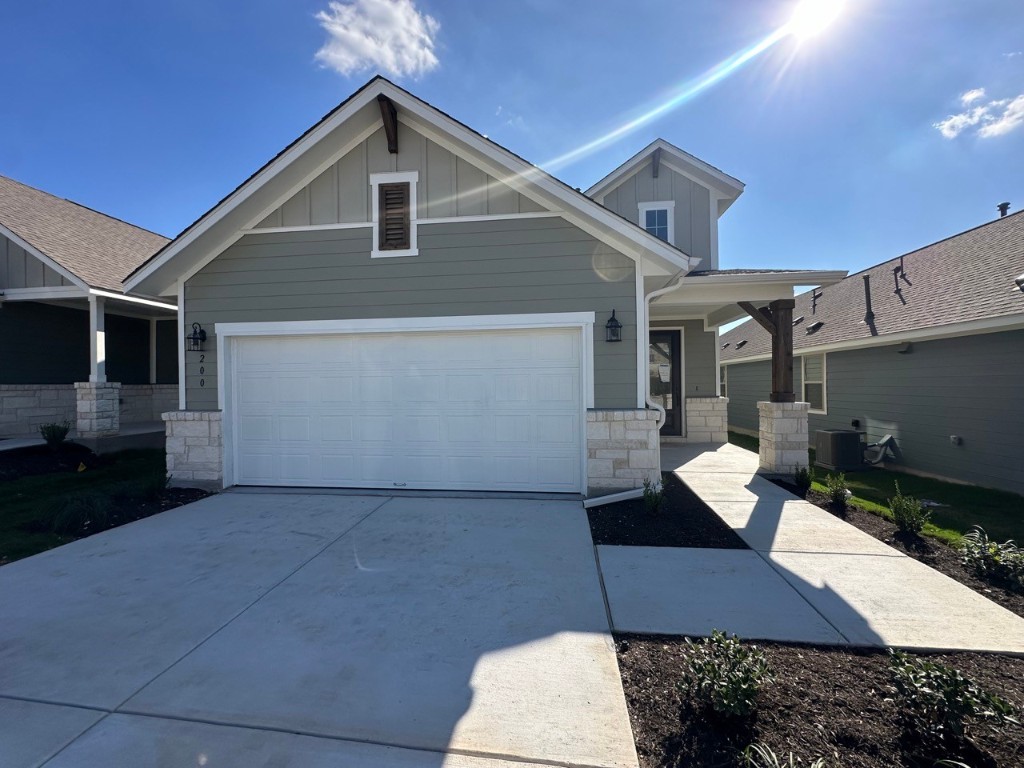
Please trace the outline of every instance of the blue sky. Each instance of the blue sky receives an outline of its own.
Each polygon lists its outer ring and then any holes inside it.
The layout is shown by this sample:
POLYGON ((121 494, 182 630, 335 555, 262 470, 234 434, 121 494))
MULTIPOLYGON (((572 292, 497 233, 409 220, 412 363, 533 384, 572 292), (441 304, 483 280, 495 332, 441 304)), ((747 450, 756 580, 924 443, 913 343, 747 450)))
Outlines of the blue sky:
MULTIPOLYGON (((794 0, 576 1, 368 0, 332 4, 327 0, 177 0, 170 2, 9 3, 4 12, 5 44, 0 49, 4 104, 0 120, 0 173, 173 236, 377 71, 541 166, 670 99, 676 88, 769 35, 789 19, 794 0), (369 43, 367 33, 385 38, 383 45, 369 43)), ((746 182, 748 191, 721 221, 722 267, 860 268, 989 220, 1002 200, 1024 208, 1024 8, 1015 0, 849 0, 840 19, 824 33, 801 44, 786 38, 716 85, 609 145, 556 170, 567 183, 585 188, 659 135, 746 182)))

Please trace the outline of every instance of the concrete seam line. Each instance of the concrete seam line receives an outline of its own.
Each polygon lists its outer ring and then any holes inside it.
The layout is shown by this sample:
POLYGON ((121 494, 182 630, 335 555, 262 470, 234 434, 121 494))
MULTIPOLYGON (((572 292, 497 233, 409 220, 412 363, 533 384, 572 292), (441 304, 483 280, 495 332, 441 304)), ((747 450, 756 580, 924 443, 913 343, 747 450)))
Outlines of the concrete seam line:
POLYGON ((107 714, 113 711, 108 708, 49 700, 40 698, 0 693, 0 700, 8 700, 17 701, 77 709, 107 714))
MULTIPOLYGON (((606 616, 609 624, 609 632, 615 632, 615 626, 605 584, 597 545, 595 544, 593 548, 595 562, 599 583, 606 612, 606 616)), ((614 646, 614 637, 613 639, 613 648, 614 646)))
POLYGON ((558 768, 603 768, 594 764, 559 761, 543 758, 533 758, 502 753, 493 753, 457 748, 444 749, 411 745, 400 743, 333 735, 310 730, 261 725, 260 726, 212 719, 189 717, 127 709, 109 713, 129 716, 241 729, 245 730, 299 736, 389 748, 443 755, 449 754, 482 759, 521 763, 528 765, 543 765, 558 768))
POLYGON ((101 717, 70 739, 58 749, 37 764, 42 768, 54 760, 69 747, 94 728, 105 720, 111 713, 105 712, 101 717))
POLYGON ((217 628, 200 640, 192 647, 166 667, 135 690, 110 711, 119 712, 122 706, 161 676, 169 671, 232 623, 303 568, 344 537, 392 500, 386 497, 381 503, 375 506, 358 520, 275 583, 238 611, 217 628))

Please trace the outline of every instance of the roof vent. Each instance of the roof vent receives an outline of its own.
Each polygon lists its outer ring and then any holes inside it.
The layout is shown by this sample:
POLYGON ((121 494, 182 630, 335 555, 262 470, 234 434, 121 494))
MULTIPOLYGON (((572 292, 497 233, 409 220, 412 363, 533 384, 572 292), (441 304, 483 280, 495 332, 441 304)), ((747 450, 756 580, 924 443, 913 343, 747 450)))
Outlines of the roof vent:
POLYGON ((870 284, 870 274, 864 274, 863 279, 866 311, 864 318, 864 322, 868 324, 873 323, 875 316, 873 312, 870 284))
POLYGON ((807 335, 812 334, 819 330, 824 324, 823 321, 817 321, 810 324, 806 329, 807 335))
POLYGON ((804 320, 804 316, 799 316, 792 321, 792 325, 795 326, 799 324, 804 320))
POLYGON ((731 343, 732 342, 725 342, 725 343, 721 345, 721 349, 723 349, 723 350, 729 347, 731 343))
POLYGON ((737 342, 736 347, 737 349, 741 348, 747 344, 747 340, 744 339, 737 342))
POLYGON ((1010 202, 1004 202, 997 205, 997 209, 999 212, 1001 218, 1007 216, 1010 206, 1010 202))
POLYGON ((1023 274, 1013 280, 1018 288, 1018 289, 1024 292, 1024 274, 1023 274))

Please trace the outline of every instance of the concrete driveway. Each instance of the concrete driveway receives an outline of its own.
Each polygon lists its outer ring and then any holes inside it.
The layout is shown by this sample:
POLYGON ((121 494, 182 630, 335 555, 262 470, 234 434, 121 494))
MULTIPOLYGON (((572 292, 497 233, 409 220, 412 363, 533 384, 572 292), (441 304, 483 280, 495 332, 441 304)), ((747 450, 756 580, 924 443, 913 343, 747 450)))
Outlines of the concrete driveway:
POLYGON ((236 492, 221 495, 0 568, 0 764, 6 768, 132 765, 249 768, 256 766, 363 766, 487 768, 535 762, 589 766, 637 766, 637 761, 586 520, 579 501, 425 498, 236 492))

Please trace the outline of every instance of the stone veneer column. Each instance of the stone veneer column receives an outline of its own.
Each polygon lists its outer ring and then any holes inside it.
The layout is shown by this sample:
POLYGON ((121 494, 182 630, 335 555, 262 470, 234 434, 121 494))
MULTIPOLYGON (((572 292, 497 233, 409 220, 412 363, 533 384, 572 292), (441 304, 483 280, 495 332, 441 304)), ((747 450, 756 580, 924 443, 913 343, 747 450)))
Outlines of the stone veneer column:
POLYGON ((799 468, 808 466, 808 415, 809 404, 805 402, 788 403, 762 401, 757 403, 759 414, 759 462, 760 470, 768 474, 791 475, 799 468))
POLYGON ((210 490, 221 490, 223 485, 223 462, 222 415, 220 411, 171 411, 161 414, 166 426, 166 467, 170 478, 170 485, 177 487, 192 487, 210 490))
POLYGON ((728 414, 727 407, 729 402, 728 397, 689 397, 685 399, 686 429, 686 436, 685 441, 689 443, 726 443, 728 439, 727 428, 728 414))
POLYGON ((117 382, 75 382, 77 404, 76 409, 76 426, 77 438, 92 439, 117 435, 120 430, 120 396, 121 384, 117 382))
POLYGON ((615 410, 594 409, 587 412, 588 495, 593 496, 641 487, 646 477, 657 483, 660 479, 660 445, 656 411, 643 409, 615 410))

